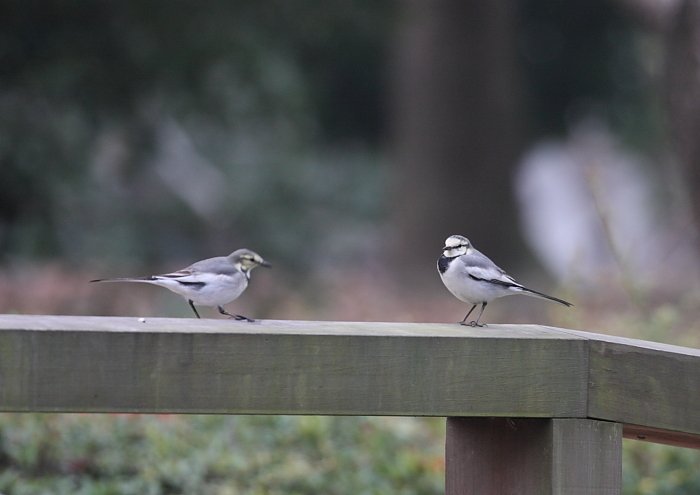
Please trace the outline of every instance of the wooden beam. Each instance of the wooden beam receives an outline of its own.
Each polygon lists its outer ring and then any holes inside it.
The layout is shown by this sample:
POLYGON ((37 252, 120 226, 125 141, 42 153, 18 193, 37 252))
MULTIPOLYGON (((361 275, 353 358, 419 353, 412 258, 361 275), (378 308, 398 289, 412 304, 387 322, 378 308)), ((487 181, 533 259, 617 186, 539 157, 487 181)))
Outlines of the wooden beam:
POLYGON ((646 427, 635 425, 629 425, 625 424, 623 427, 623 437, 629 439, 670 445, 680 447, 700 449, 700 435, 696 435, 679 432, 646 427))
MULTIPOLYGON (((590 382, 588 408, 588 417, 643 427, 668 431, 667 438, 670 442, 685 442, 684 436, 700 435, 700 350, 630 339, 592 334, 586 334, 589 341, 590 382)), ((578 336, 582 332, 572 332, 578 336)))
POLYGON ((0 315, 0 411, 150 412, 157 413, 302 414, 587 418, 623 423, 626 437, 698 448, 700 435, 700 351, 650 342, 530 325, 494 325, 478 329, 451 324, 273 321, 251 323, 217 319, 116 318, 0 315))
POLYGON ((312 414, 439 416, 461 415, 484 416, 584 417, 586 413, 587 367, 586 340, 539 326, 502 326, 475 329, 453 324, 360 323, 277 321, 251 323, 220 319, 212 320, 148 318, 142 323, 136 318, 30 316, 0 315, 0 411, 146 412, 155 413, 312 414))
POLYGON ((621 491, 622 457, 622 432, 619 424, 589 420, 573 419, 494 418, 453 418, 447 418, 446 453, 446 495, 592 495, 619 495, 621 491))

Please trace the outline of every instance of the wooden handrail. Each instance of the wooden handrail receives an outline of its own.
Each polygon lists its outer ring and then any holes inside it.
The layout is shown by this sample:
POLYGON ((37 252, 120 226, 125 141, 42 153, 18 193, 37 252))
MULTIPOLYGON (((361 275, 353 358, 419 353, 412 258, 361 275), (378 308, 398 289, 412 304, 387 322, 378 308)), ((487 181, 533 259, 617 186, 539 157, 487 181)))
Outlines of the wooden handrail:
POLYGON ((446 463, 447 495, 466 493, 489 495, 516 492, 522 495, 620 493, 621 437, 700 448, 700 354, 698 350, 643 341, 533 325, 492 325, 479 329, 450 324, 281 321, 242 322, 230 320, 0 315, 0 411, 359 415, 448 416, 446 463), (473 481, 482 472, 486 482, 473 481))
POLYGON ((677 434, 683 445, 693 444, 700 435, 700 350, 536 325, 492 325, 478 329, 449 324, 281 321, 266 320, 252 323, 218 319, 198 319, 0 315, 0 411, 45 411, 187 413, 446 416, 586 418, 622 423, 630 437, 639 437, 640 428, 647 428, 647 439, 664 438, 667 443, 677 434))

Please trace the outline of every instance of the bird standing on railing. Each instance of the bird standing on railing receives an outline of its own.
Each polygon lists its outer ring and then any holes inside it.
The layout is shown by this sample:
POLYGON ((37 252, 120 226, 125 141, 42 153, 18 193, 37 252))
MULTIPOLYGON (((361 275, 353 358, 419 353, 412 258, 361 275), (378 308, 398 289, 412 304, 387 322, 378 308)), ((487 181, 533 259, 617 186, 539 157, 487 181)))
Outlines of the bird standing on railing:
POLYGON ((90 282, 139 282, 148 283, 164 287, 184 297, 198 318, 200 318, 194 304, 205 306, 216 307, 220 313, 239 320, 255 321, 242 315, 227 313, 222 306, 238 298, 248 285, 250 278, 250 271, 257 266, 271 267, 270 263, 254 252, 247 249, 239 249, 227 256, 216 257, 203 260, 195 263, 181 270, 167 274, 135 278, 117 278, 93 280, 90 282))
POLYGON ((569 302, 526 288, 517 282, 488 258, 472 246, 468 239, 459 235, 453 235, 446 239, 443 252, 438 261, 437 266, 441 278, 444 284, 451 293, 460 300, 474 305, 460 323, 469 326, 483 326, 479 321, 487 304, 495 299, 509 295, 522 294, 553 301, 568 307, 573 306, 569 302), (465 323, 470 314, 481 303, 481 310, 476 320, 465 323))

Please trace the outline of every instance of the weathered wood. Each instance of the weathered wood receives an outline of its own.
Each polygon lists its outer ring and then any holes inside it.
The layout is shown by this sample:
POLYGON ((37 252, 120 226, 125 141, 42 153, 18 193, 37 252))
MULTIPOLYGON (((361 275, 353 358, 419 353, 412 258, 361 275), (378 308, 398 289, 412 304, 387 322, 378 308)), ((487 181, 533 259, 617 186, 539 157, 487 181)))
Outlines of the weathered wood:
POLYGON ((514 420, 506 418, 460 418, 452 417, 447 419, 445 461, 445 495, 549 495, 551 491, 551 459, 551 420, 526 418, 514 420))
POLYGON ((617 495, 621 493, 622 479, 622 425, 615 423, 591 420, 567 419, 552 419, 552 444, 553 452, 552 475, 552 495, 617 495))
POLYGON ((447 419, 446 454, 446 495, 617 495, 621 494, 622 446, 621 424, 575 419, 489 418, 453 418, 447 419))
POLYGON ((479 329, 450 324, 266 321, 253 324, 226 320, 148 318, 144 323, 135 318, 74 317, 0 315, 0 411, 158 412, 256 414, 335 414, 436 416, 588 418, 623 423, 629 439, 642 429, 644 438, 675 445, 698 447, 700 435, 700 354, 698 350, 582 332, 529 325, 494 325, 479 329))
POLYGON ((685 441, 686 434, 700 435, 700 350, 623 338, 589 334, 589 346, 590 382, 588 408, 588 417, 645 427, 674 431, 678 433, 677 439, 668 438, 669 442, 685 441))
POLYGON ((688 448, 700 449, 700 435, 691 434, 679 432, 639 426, 635 425, 623 425, 623 437, 628 439, 644 441, 688 448))
POLYGON ((474 329, 457 325, 434 324, 265 321, 253 324, 229 320, 160 319, 81 317, 35 317, 6 315, 0 317, 0 411, 44 411, 266 414, 317 414, 441 416, 460 415, 486 416, 585 417, 587 378, 586 340, 538 326, 503 326, 474 329))

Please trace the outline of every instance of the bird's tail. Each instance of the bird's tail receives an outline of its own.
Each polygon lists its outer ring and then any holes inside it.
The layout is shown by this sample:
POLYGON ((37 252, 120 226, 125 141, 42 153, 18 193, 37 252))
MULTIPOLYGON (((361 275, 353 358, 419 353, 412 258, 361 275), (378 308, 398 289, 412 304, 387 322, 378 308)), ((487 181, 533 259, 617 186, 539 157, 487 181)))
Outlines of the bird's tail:
POLYGON ((523 287, 521 287, 523 294, 544 299, 550 300, 569 307, 573 306, 573 304, 558 298, 544 294, 544 293, 539 292, 523 287))
POLYGON ((148 277, 126 278, 114 278, 100 279, 90 280, 91 283, 96 282, 142 282, 151 283, 156 279, 149 275, 148 277))

